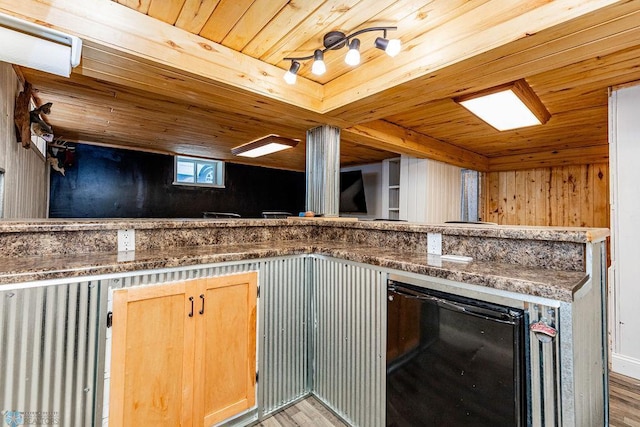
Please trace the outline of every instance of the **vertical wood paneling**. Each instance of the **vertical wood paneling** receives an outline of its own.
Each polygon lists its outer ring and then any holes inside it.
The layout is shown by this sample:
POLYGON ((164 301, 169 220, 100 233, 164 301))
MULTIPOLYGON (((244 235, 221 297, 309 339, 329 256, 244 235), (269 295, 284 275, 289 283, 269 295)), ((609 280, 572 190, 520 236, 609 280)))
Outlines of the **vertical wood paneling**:
POLYGON ((527 178, 526 171, 516 171, 515 174, 515 195, 514 193, 515 207, 513 213, 515 216, 515 222, 520 223, 526 221, 528 199, 525 195, 527 194, 527 178))
POLYGON ((593 166, 593 195, 592 199, 593 203, 593 218, 594 224, 609 224, 609 215, 610 211, 609 206, 609 169, 607 164, 598 164, 593 166))
POLYGON ((498 172, 490 172, 481 180, 482 184, 481 188, 486 188, 487 196, 483 199, 485 199, 484 203, 480 204, 486 209, 478 214, 482 215, 482 212, 487 212, 497 217, 500 213, 499 191, 499 187, 498 172))
POLYGON ((18 81, 11 65, 0 61, 0 171, 4 170, 4 193, 0 198, 3 202, 2 217, 7 218, 47 218, 47 193, 48 189, 47 178, 48 170, 42 157, 32 149, 24 149, 16 140, 14 122, 14 108, 15 98, 18 91, 18 81))
POLYGON ((500 224, 517 225, 596 227, 609 227, 609 168, 607 163, 534 169, 519 171, 493 172, 486 174, 482 191, 485 206, 483 220, 500 224))

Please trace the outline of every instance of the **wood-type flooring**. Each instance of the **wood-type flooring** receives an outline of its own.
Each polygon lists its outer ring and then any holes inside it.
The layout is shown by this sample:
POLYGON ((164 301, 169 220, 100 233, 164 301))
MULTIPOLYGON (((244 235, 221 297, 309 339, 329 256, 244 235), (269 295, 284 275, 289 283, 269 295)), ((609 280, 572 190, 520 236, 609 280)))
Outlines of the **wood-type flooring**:
MULTIPOLYGON (((610 373, 610 427, 640 427, 640 381, 614 373, 610 373)), ((337 426, 342 427, 346 425, 314 397, 307 397, 296 404, 266 419, 256 426, 273 427, 326 427, 337 426)))

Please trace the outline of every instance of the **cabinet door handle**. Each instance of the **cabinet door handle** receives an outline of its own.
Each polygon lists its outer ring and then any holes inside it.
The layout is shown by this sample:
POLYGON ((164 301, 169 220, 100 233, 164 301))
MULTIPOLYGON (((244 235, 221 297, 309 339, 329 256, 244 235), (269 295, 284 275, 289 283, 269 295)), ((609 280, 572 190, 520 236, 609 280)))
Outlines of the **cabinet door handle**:
POLYGON ((205 304, 205 295, 203 294, 201 294, 200 297, 202 301, 201 311, 200 309, 199 314, 202 315, 204 314, 205 304))
POLYGON ((194 297, 190 296, 192 297, 189 297, 189 301, 191 302, 191 310, 189 314, 188 315, 189 317, 193 317, 194 315, 194 297))

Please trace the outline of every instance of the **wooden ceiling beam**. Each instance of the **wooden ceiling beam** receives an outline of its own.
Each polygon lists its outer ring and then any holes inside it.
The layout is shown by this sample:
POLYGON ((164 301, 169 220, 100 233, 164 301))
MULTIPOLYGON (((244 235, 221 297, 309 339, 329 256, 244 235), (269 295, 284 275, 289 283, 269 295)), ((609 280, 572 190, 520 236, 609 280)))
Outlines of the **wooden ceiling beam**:
POLYGON ((485 172, 488 168, 488 159, 481 155, 413 131, 398 126, 391 123, 380 120, 363 125, 359 125, 341 130, 342 138, 349 141, 400 154, 406 154, 422 158, 427 158, 444 162, 449 164, 485 172))

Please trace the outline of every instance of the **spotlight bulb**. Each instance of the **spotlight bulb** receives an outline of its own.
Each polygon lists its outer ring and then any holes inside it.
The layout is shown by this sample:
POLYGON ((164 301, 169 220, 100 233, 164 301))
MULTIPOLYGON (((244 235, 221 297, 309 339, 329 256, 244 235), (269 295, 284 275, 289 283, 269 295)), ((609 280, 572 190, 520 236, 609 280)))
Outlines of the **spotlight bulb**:
POLYGON ((357 66, 360 62, 360 51, 359 53, 360 41, 357 39, 353 39, 349 45, 349 49, 345 57, 345 63, 351 66, 357 66))
POLYGON ((312 65, 312 73, 316 75, 321 75, 325 73, 326 71, 326 66, 323 60, 323 52, 320 50, 316 50, 314 53, 314 61, 312 65))
POLYGON ((390 57, 394 57, 400 52, 401 48, 401 43, 399 39, 390 39, 388 43, 387 47, 385 51, 390 57))
POLYGON ((297 77, 297 73, 300 67, 300 63, 296 61, 292 61, 290 68, 285 74, 283 78, 284 78, 285 82, 292 85, 296 83, 297 77))
POLYGON ((389 56, 394 57, 400 52, 401 48, 401 42, 397 39, 393 39, 389 40, 385 38, 379 37, 375 41, 375 47, 379 49, 384 50, 389 56))

